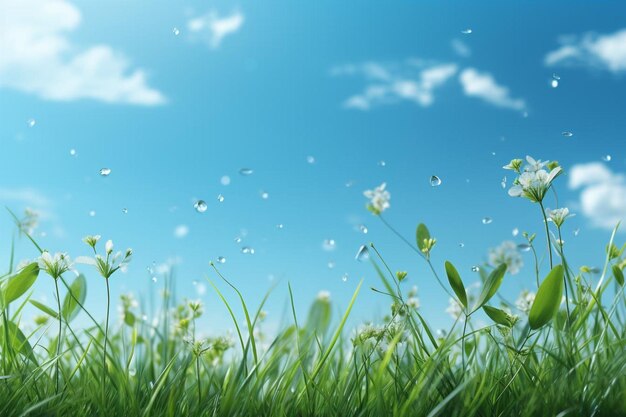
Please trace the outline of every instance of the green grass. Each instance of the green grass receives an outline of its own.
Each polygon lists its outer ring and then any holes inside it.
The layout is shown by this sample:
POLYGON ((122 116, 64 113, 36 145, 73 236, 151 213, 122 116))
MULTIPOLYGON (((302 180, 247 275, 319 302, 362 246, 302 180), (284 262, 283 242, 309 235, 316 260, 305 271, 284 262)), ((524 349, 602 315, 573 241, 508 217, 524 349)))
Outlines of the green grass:
MULTIPOLYGON (((214 301, 225 303, 237 332, 231 337, 197 338, 196 321, 202 314, 200 305, 175 301, 171 277, 167 277, 156 324, 144 319, 128 297, 122 297, 123 325, 105 326, 105 318, 92 316, 83 306, 87 282, 83 277, 68 281, 69 273, 58 276, 59 298, 53 308, 29 299, 32 287, 46 272, 34 264, 13 272, 13 263, 1 280, 2 317, 0 331, 0 416, 42 415, 161 416, 544 416, 626 416, 626 344, 624 318, 623 272, 626 261, 611 235, 603 268, 599 276, 584 267, 574 271, 557 241, 544 249, 553 253, 554 268, 536 277, 540 288, 529 314, 512 315, 516 307, 497 293, 501 282, 508 278, 505 266, 482 269, 483 285, 478 297, 469 297, 461 276, 452 263, 432 262, 436 241, 424 225, 418 226, 416 244, 402 238, 431 268, 435 278, 451 296, 459 300, 460 316, 448 332, 437 333, 408 299, 405 274, 392 272, 374 245, 369 246, 372 266, 380 278, 380 287, 371 288, 390 304, 389 314, 376 324, 347 330, 347 319, 363 288, 360 283, 343 316, 332 318, 330 300, 320 296, 309 309, 308 317, 297 317, 291 290, 290 324, 271 337, 257 332, 263 319, 263 303, 251 310, 242 293, 213 266, 209 282, 215 291, 214 301), (27 310, 42 312, 35 325, 20 323, 27 310), (79 313, 91 324, 79 327, 71 324, 79 313), (489 324, 480 327, 474 317, 482 313, 489 324), (568 290, 568 302, 560 301, 564 290, 568 290), (246 320, 236 321, 241 313, 246 320)), ((107 265, 95 270, 115 280, 106 254, 107 265)), ((92 278, 88 285, 104 292, 105 281, 92 278)), ((540 258, 534 235, 526 235, 534 253, 540 258)), ((16 218, 18 232, 24 234, 23 222, 16 218)))

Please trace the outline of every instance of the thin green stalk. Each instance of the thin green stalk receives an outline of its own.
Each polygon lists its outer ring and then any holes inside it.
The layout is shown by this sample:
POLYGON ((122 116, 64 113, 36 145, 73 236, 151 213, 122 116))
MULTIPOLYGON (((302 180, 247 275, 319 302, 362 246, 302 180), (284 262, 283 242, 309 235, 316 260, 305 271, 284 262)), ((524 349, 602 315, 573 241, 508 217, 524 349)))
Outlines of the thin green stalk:
POLYGON ((197 380, 198 398, 198 405, 200 409, 200 407, 202 399, 201 385, 200 372, 200 355, 196 355, 196 376, 197 380))
POLYGON ((110 303, 110 290, 108 278, 105 278, 107 295, 107 300, 106 317, 104 333, 103 352, 103 364, 102 387, 102 392, 103 404, 107 403, 106 402, 106 380, 107 374, 106 357, 107 353, 108 331, 109 325, 110 303))
POLYGON ((60 295, 58 283, 58 279, 54 279, 56 294, 57 303, 58 311, 58 334, 56 348, 56 353, 57 359, 56 357, 55 372, 55 383, 56 387, 55 390, 55 394, 58 394, 59 388, 59 378, 60 356, 59 358, 60 352, 61 343, 62 321, 62 316, 60 299, 60 295))
POLYGON ((546 233, 548 250, 550 263, 550 269, 554 268, 553 267, 553 260, 552 253, 551 240, 549 231, 548 222, 544 207, 542 202, 540 201, 539 203, 543 217, 544 221, 545 231, 546 233))

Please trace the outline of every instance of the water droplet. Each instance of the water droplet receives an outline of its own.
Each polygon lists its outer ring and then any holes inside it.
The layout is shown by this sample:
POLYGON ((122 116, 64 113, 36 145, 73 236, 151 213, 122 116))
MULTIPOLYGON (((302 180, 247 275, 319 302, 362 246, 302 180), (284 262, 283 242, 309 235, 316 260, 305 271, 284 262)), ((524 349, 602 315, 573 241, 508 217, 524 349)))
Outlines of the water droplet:
POLYGON ((518 250, 522 251, 523 252, 527 252, 531 250, 531 245, 524 243, 517 245, 518 250))
POLYGON ((132 377, 136 375, 136 369, 131 367, 130 369, 129 367, 128 373, 129 371, 129 376, 131 376, 132 377))
POLYGON ((217 199, 217 201, 221 203, 222 202, 224 201, 224 196, 222 194, 218 194, 217 199))
POLYGON ((330 261, 327 263, 327 267, 330 269, 333 269, 336 265, 335 261, 330 261))
POLYGON ((221 264, 224 264, 226 262, 226 258, 222 256, 218 256, 217 258, 217 262, 221 264))
POLYGON ((555 80, 560 80, 561 78, 558 74, 554 73, 553 72, 552 77, 555 80))
POLYGON ((306 157, 306 160, 308 164, 314 164, 316 161, 314 156, 310 156, 310 155, 306 157))
POLYGON ((464 34, 469 35, 467 34, 472 34, 473 32, 474 31, 470 28, 469 28, 462 30, 461 33, 464 34))
POLYGON ((494 151, 492 151, 491 154, 492 156, 496 156, 496 152, 494 151))
POLYGON ((27 126, 30 128, 34 127, 36 124, 36 120, 32 118, 31 118, 27 120, 27 126))
POLYGON ((430 177, 430 183, 431 187, 436 187, 441 185, 442 181, 438 176, 433 175, 433 176, 430 177))
POLYGON ((150 389, 153 389, 154 387, 154 382, 152 381, 149 382, 150 389))
POLYGON ((602 160, 606 162, 610 162, 612 160, 612 156, 607 154, 608 155, 603 156, 602 159, 602 160))
POLYGON ((377 166, 384 167, 386 166, 386 162, 384 160, 380 160, 377 164, 379 165, 377 166))
POLYGON ((242 238, 238 236, 234 239, 235 243, 240 243, 242 242, 242 238))
POLYGON ((253 174, 254 171, 252 169, 248 168, 243 168, 239 170, 240 175, 244 176, 248 176, 253 174))
POLYGON ((276 228, 281 229, 285 228, 283 227, 285 226, 281 223, 279 224, 278 225, 277 223, 276 228))
POLYGON ((194 208, 197 212, 202 213, 206 212, 206 211, 208 207, 205 201, 203 200, 199 200, 194 203, 194 208))
POLYGON ((553 79, 552 81, 551 79, 551 87, 553 88, 557 88, 559 84, 559 81, 557 79, 553 79))
POLYGON ((512 235, 515 237, 518 236, 519 232, 519 229, 518 228, 514 228, 512 231, 512 235))
POLYGON ((471 271, 474 272, 478 272, 480 271, 480 267, 475 265, 471 267, 471 271))
POLYGON ((148 316, 144 314, 144 315, 141 316, 142 321, 144 321, 144 322, 148 320, 148 316))
POLYGON ((322 248, 327 251, 331 251, 335 249, 336 247, 336 243, 334 239, 325 239, 322 244, 322 248))
POLYGON ((342 276, 342 280, 343 282, 347 282, 347 281, 349 277, 348 273, 344 273, 342 276))
POLYGON ((265 200, 269 199, 269 193, 265 191, 261 191, 260 194, 261 198, 265 200))
POLYGON ((489 217, 485 217, 482 219, 482 223, 486 225, 487 224, 491 224, 493 220, 491 220, 493 219, 489 217))
POLYGON ((178 36, 180 34, 180 30, 176 27, 175 26, 172 30, 173 34, 176 36, 178 36))
POLYGON ((500 184, 503 189, 506 188, 507 182, 507 178, 506 176, 501 180, 501 184, 500 184))
POLYGON ((241 253, 245 254, 249 254, 251 255, 255 253, 255 250, 253 248, 245 246, 241 249, 241 253))
POLYGON ((369 251, 366 245, 361 245, 358 250, 354 259, 360 262, 367 260, 368 258, 369 260, 369 251))
POLYGON ((369 233, 368 232, 368 227, 362 224, 358 226, 360 231, 361 232, 365 234, 369 233))
POLYGON ((466 245, 462 242, 460 242, 459 245, 460 248, 464 248, 465 246, 466 245))
POLYGON ((231 182, 231 178, 229 176, 225 175, 220 178, 220 183, 225 186, 228 186, 231 182))
POLYGON ((156 283, 157 282, 157 278, 156 276, 152 276, 151 280, 152 280, 153 283, 156 283))
POLYGON ((96 215, 96 211, 92 210, 90 211, 89 212, 89 216, 91 217, 95 217, 96 215))
POLYGON ((70 149, 69 154, 70 152, 70 156, 76 156, 77 154, 76 150, 74 149, 70 149))
POLYGON ((569 131, 563 131, 562 134, 564 137, 572 137, 573 135, 573 133, 569 131))
POLYGON ((104 168, 100 169, 99 173, 102 177, 106 177, 110 175, 112 171, 110 168, 104 168))
POLYGON ((349 188, 353 186, 354 184, 354 180, 350 180, 345 183, 345 187, 349 188))
POLYGON ((127 208, 123 208, 122 211, 123 214, 127 214, 128 213, 128 209, 127 208))

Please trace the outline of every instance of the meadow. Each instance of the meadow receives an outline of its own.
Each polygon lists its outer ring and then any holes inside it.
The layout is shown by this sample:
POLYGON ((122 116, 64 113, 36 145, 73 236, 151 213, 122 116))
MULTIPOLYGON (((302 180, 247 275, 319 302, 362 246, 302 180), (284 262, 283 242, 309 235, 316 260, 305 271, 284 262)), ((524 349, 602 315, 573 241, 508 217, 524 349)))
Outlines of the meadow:
POLYGON ((419 223, 415 231, 396 231, 384 214, 390 199, 384 184, 366 193, 368 210, 430 267, 432 276, 419 278, 434 281, 450 296, 454 325, 446 331, 436 331, 422 314, 401 266, 388 265, 375 243, 362 247, 358 255, 371 263, 381 282, 376 288, 358 287, 343 315, 334 318, 330 295, 321 292, 305 317, 298 317, 291 292, 290 324, 271 335, 258 330, 265 317, 264 302, 252 307, 237 287, 237 278, 222 276, 217 262, 207 274, 216 302, 223 302, 233 320, 234 334, 203 337, 195 322, 203 315, 202 302, 175 298, 174 276, 167 276, 158 315, 149 319, 130 296, 110 300, 109 283, 132 259, 132 249, 117 252, 112 242, 90 235, 83 240, 94 256, 71 259, 64 253, 50 254, 28 233, 29 218, 14 215, 16 234, 31 240, 33 262, 16 266, 13 253, 8 269, 1 278, 0 381, 0 415, 5 416, 182 416, 613 416, 626 415, 626 339, 624 286, 625 248, 617 241, 619 224, 607 238, 606 256, 599 271, 569 259, 561 235, 571 214, 566 208, 545 211, 544 202, 555 197, 557 180, 566 170, 557 164, 530 159, 514 159, 506 167, 516 178, 508 193, 537 214, 537 232, 525 232, 523 250, 533 253, 536 287, 518 302, 504 298, 497 290, 516 265, 504 254, 492 267, 480 267, 481 288, 469 288, 447 254, 437 252, 436 232, 419 223), (375 291, 389 307, 385 318, 352 329, 346 328, 349 316, 362 291, 375 291), (106 317, 94 316, 85 305, 86 289, 108 295, 106 317), (55 302, 48 306, 30 297, 39 280, 55 280, 55 302), (74 325, 80 314, 89 325, 74 325), (35 319, 24 322, 36 312, 35 319))

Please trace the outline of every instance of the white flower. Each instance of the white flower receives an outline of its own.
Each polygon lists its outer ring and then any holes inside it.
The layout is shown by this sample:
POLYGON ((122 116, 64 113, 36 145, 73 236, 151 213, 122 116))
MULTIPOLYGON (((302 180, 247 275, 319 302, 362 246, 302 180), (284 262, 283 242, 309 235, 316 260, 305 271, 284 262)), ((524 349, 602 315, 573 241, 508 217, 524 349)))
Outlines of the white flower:
POLYGON ((520 294, 518 298, 515 303, 516 307, 522 312, 526 314, 529 312, 534 301, 536 294, 527 290, 523 290, 520 294))
POLYGON ((515 197, 524 197, 534 202, 542 202, 553 181, 561 171, 561 167, 556 167, 549 173, 542 169, 534 170, 534 168, 524 171, 514 182, 515 185, 508 190, 509 195, 515 197))
POLYGON ((113 251, 114 246, 112 240, 108 240, 105 245, 105 251, 107 255, 110 255, 113 251))
POLYGON ((528 155, 526 158, 528 165, 525 166, 524 170, 527 172, 536 172, 543 169, 549 162, 550 161, 546 161, 536 160, 528 155))
POLYGON ((406 304, 410 307, 414 309, 418 309, 420 306, 420 301, 418 297, 414 296, 408 298, 406 304))
MULTIPOLYGON (((97 253, 94 257, 81 256, 76 258, 76 262, 78 263, 95 266, 100 275, 106 279, 107 279, 114 273, 119 270, 125 272, 127 265, 131 260, 133 251, 127 248, 126 253, 118 252, 113 256, 111 256, 113 249, 113 244, 111 240, 108 240, 105 245, 106 258, 97 253)), ((94 237, 88 237, 83 240, 95 250, 95 243, 98 240, 93 240, 94 237)))
POLYGON ((569 209, 567 208, 559 208, 553 210, 547 209, 546 211, 550 221, 552 221, 557 227, 561 227, 566 218, 575 216, 575 214, 570 214, 569 209))
POLYGON ((523 163, 523 160, 519 159, 512 159, 510 163, 504 166, 503 165, 503 169, 516 171, 516 172, 520 173, 520 169, 523 163))
POLYGON ((102 237, 99 235, 94 235, 92 236, 87 236, 83 238, 83 242, 95 249, 95 246, 100 239, 102 237))
POLYGON ((372 190, 368 190, 364 192, 364 196, 370 200, 370 202, 367 208, 375 214, 381 214, 385 210, 390 207, 390 194, 386 189, 386 183, 382 183, 381 185, 377 187, 372 190))
POLYGON ((317 298, 318 300, 324 302, 329 302, 330 300, 330 292, 325 290, 322 290, 318 292, 317 298))
POLYGON ((455 298, 449 298, 449 305, 446 309, 445 311, 455 320, 459 318, 463 313, 463 308, 455 298))
POLYGON ((49 252, 45 251, 44 250, 38 260, 39 267, 43 270, 49 275, 55 279, 58 279, 62 274, 71 270, 73 265, 68 255, 64 253, 55 253, 53 257, 49 252))
POLYGON ((488 262, 491 266, 496 267, 502 264, 507 264, 507 271, 513 275, 518 273, 523 265, 523 260, 516 244, 512 241, 503 241, 499 247, 489 249, 488 258, 488 262))

